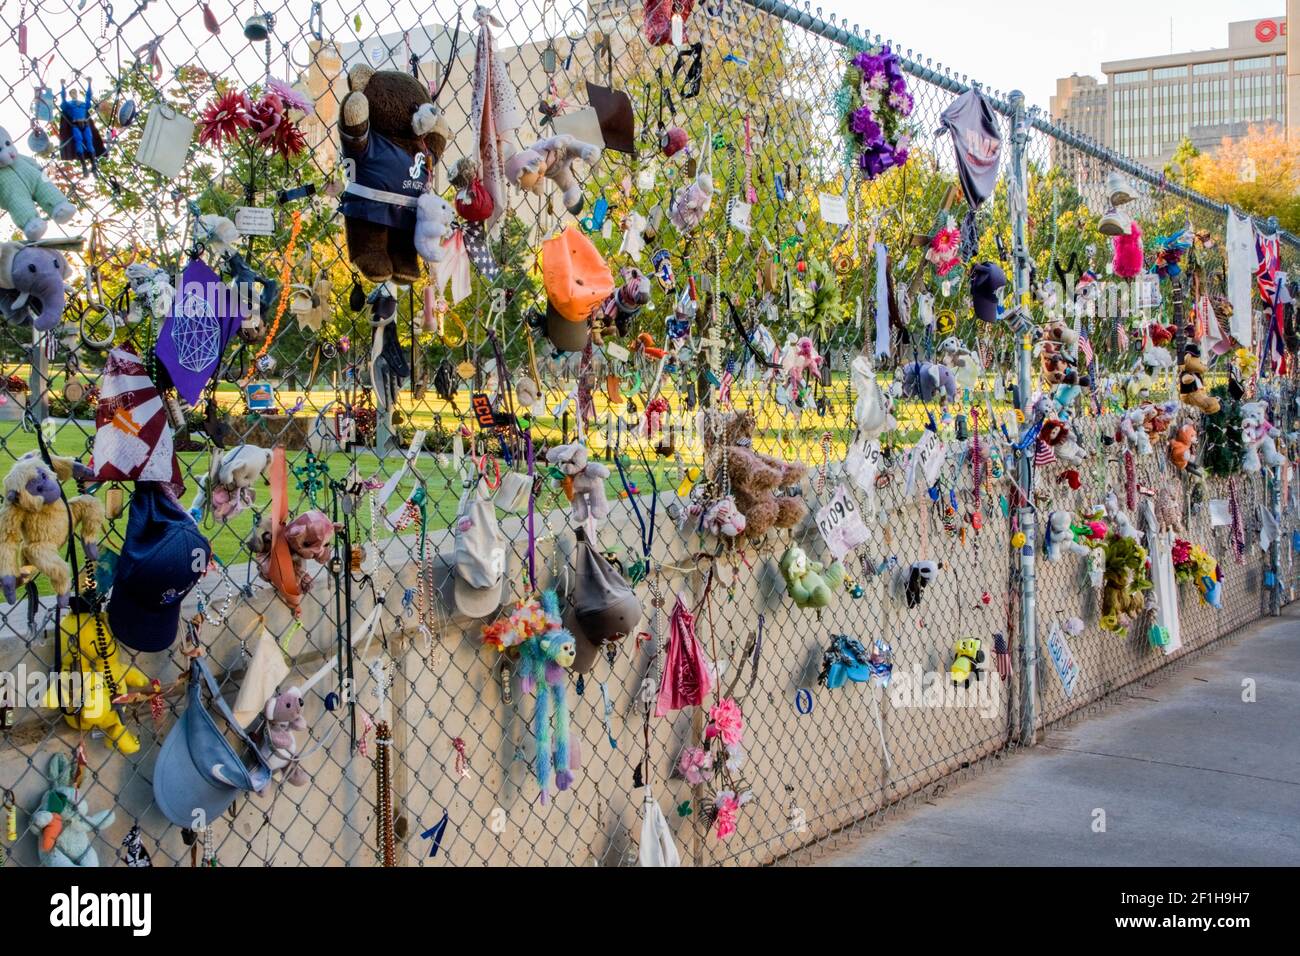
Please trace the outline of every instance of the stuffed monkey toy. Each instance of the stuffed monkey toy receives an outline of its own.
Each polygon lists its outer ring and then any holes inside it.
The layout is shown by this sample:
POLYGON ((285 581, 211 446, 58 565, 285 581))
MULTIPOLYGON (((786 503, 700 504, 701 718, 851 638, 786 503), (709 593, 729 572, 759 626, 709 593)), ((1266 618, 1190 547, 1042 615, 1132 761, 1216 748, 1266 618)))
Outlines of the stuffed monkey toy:
POLYGON ((98 539, 102 531, 105 515, 102 504, 93 496, 79 495, 64 502, 60 483, 76 475, 86 475, 85 467, 69 458, 53 456, 48 468, 36 453, 32 452, 17 460, 4 481, 4 499, 0 503, 0 587, 9 603, 16 599, 17 578, 22 566, 29 562, 48 577, 62 607, 68 607, 72 572, 63 555, 70 533, 75 529, 81 533, 87 558, 98 558, 98 539))
POLYGON ((528 638, 520 645, 521 689, 526 693, 537 692, 537 701, 534 716, 534 731, 537 747, 536 774, 543 804, 549 799, 553 773, 555 790, 567 790, 574 778, 570 750, 567 692, 567 672, 573 665, 576 655, 576 643, 570 632, 563 627, 557 593, 549 590, 543 593, 541 602, 546 621, 545 630, 528 638), (554 726, 551 719, 553 710, 554 726))

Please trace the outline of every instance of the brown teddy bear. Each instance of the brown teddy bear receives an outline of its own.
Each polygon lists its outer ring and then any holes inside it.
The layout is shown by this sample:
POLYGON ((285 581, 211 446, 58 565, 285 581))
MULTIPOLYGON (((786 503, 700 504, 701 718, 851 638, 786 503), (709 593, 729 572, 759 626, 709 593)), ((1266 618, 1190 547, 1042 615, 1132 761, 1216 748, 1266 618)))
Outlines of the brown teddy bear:
POLYGON ((434 165, 441 159, 447 140, 446 124, 436 110, 424 85, 406 72, 391 70, 376 71, 363 63, 352 68, 348 76, 349 92, 341 103, 339 124, 344 160, 349 170, 340 208, 344 216, 349 259, 366 278, 377 283, 391 279, 407 284, 419 278, 420 266, 414 242, 418 204, 434 165))
POLYGON ((788 462, 758 453, 751 447, 756 420, 752 412, 741 411, 726 413, 707 413, 702 417, 707 474, 721 481, 724 451, 730 487, 737 508, 746 520, 742 538, 758 539, 772 528, 793 528, 807 515, 807 507, 801 495, 776 495, 777 490, 795 487, 805 478, 807 470, 803 463, 788 462))
POLYGON ((1189 348, 1184 356, 1180 370, 1180 385, 1179 389, 1182 402, 1195 408, 1208 415, 1216 414, 1220 409, 1219 399, 1209 394, 1205 387, 1204 377, 1209 371, 1197 350, 1189 348))

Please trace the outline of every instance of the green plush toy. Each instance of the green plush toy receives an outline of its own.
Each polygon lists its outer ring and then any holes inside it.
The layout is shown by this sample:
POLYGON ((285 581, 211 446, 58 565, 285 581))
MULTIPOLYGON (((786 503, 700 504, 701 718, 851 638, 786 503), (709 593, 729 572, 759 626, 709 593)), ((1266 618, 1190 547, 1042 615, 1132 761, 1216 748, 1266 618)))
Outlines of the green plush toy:
POLYGON ((29 828, 37 832, 39 864, 46 867, 98 867, 99 861, 93 842, 96 835, 115 823, 115 814, 111 809, 92 812, 73 784, 74 767, 67 756, 55 753, 49 759, 47 773, 50 786, 37 810, 32 813, 29 828))
POLYGON ((1218 385, 1211 389, 1210 394, 1219 399, 1220 407, 1218 413, 1203 415, 1203 438, 1201 464, 1209 474, 1219 477, 1228 477, 1241 471, 1245 452, 1243 440, 1241 402, 1231 396, 1228 386, 1218 385))
POLYGON ((829 606, 833 589, 840 587, 845 579, 845 569, 837 559, 827 567, 818 562, 810 560, 803 549, 794 544, 786 549, 779 562, 780 570, 790 595, 798 607, 819 609, 829 606))
POLYGON ((1100 625, 1103 629, 1122 635, 1126 632, 1133 618, 1142 612, 1145 606, 1144 593, 1153 586, 1146 572, 1147 550, 1131 538, 1113 533, 1108 535, 1101 547, 1105 555, 1105 564, 1100 625))

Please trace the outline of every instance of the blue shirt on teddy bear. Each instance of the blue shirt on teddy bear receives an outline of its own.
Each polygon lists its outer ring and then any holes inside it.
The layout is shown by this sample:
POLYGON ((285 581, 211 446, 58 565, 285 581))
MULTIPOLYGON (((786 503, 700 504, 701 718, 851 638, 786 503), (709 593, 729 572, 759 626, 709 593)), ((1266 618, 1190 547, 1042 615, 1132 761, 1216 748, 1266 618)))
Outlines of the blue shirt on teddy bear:
POLYGON ((345 150, 345 156, 355 162, 355 171, 343 194, 340 210, 344 216, 358 218, 380 225, 413 231, 416 220, 416 200, 424 191, 428 170, 424 154, 415 156, 381 135, 371 132, 365 150, 358 153, 345 150))

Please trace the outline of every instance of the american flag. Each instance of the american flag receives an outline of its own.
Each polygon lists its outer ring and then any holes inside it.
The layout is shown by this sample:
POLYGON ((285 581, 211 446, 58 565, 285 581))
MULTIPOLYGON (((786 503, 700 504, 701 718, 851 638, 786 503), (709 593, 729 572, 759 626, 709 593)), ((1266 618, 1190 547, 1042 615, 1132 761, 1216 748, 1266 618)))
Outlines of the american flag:
POLYGON ((1094 352, 1087 334, 1086 326, 1080 325, 1079 332, 1078 346, 1080 355, 1083 360, 1081 366, 1085 369, 1091 368, 1095 358, 1094 352))
POLYGON ((1039 467, 1054 463, 1056 459, 1052 446, 1040 439, 1036 441, 1036 448, 1034 458, 1034 466, 1039 467))
POLYGON ((994 638, 994 657, 997 672, 1004 681, 1010 678, 1012 671, 1012 661, 1005 636, 1001 633, 995 633, 994 638))

